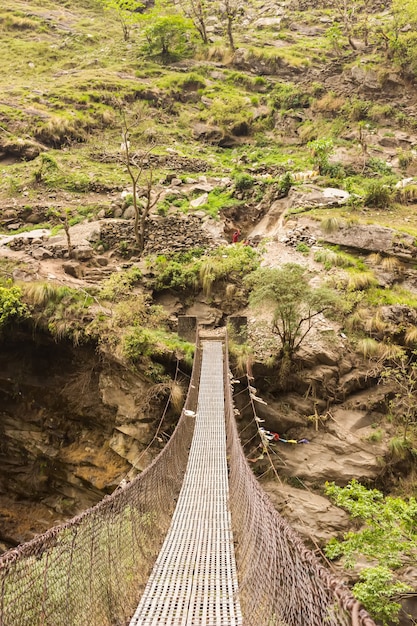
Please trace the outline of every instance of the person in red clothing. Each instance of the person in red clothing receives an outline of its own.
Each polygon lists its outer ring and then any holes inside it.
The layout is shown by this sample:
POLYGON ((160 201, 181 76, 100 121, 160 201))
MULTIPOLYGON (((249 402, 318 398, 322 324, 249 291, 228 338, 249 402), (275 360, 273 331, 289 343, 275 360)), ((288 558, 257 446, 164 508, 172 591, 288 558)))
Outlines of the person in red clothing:
POLYGON ((239 239, 241 233, 240 229, 237 229, 233 234, 232 239, 232 243, 237 243, 239 239))

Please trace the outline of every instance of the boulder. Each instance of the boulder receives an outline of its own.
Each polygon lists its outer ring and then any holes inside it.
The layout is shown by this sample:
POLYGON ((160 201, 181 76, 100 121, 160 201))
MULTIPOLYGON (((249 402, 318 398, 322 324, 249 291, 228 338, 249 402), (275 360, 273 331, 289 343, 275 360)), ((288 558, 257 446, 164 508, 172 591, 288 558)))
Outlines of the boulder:
POLYGON ((363 87, 370 90, 380 90, 381 86, 381 83, 377 73, 375 70, 364 67, 358 66, 353 66, 351 69, 351 77, 353 78, 354 82, 363 87))
POLYGON ((198 182, 191 187, 190 190, 191 193, 198 192, 209 193, 214 190, 214 185, 211 184, 207 182, 198 182))
POLYGON ((62 266, 65 273, 76 278, 82 278, 83 274, 83 269, 81 265, 79 263, 68 261, 69 262, 64 262, 62 266))
POLYGON ((338 229, 332 232, 322 232, 320 237, 324 242, 352 248, 372 253, 376 251, 406 259, 414 259, 417 255, 417 250, 414 237, 404 232, 399 232, 389 228, 377 225, 368 224, 364 225, 358 224, 342 224, 338 229))
POLYGON ((203 206, 207 203, 208 197, 208 193, 204 193, 204 194, 194 199, 190 202, 190 207, 195 208, 197 208, 203 206))
POLYGON ((32 250, 31 249, 31 254, 33 258, 37 260, 41 260, 54 257, 53 256, 53 254, 50 250, 43 247, 39 247, 32 250))
POLYGON ((321 206, 321 207, 330 206, 337 206, 345 204, 351 195, 343 190, 332 188, 326 188, 324 189, 312 184, 302 184, 302 185, 292 187, 288 193, 287 202, 287 208, 305 208, 321 206))
POLYGON ((378 476, 381 470, 379 459, 381 452, 381 447, 369 442, 365 443, 351 433, 345 433, 336 435, 332 433, 307 429, 297 434, 297 438, 307 438, 311 443, 297 445, 276 443, 277 457, 276 468, 287 477, 298 478, 311 485, 322 485, 327 481, 333 481, 340 485, 345 485, 354 478, 358 480, 373 480, 378 476))
POLYGON ((41 144, 29 139, 18 138, 13 140, 7 140, 0 144, 0 150, 10 156, 16 157, 22 160, 29 161, 34 160, 40 153, 45 151, 45 147, 41 144))
POLYGON ((253 21, 252 27, 256 29, 263 29, 280 30, 282 23, 283 17, 264 17, 257 19, 254 23, 253 21))
POLYGON ((198 123, 193 126, 193 134, 195 139, 199 141, 206 141, 210 143, 217 144, 222 140, 224 134, 221 128, 216 126, 198 123))
POLYGON ((94 251, 92 247, 87 245, 83 245, 79 246, 73 250, 73 257, 79 261, 86 261, 91 259, 94 255, 94 251))
POLYGON ((133 206, 130 206, 126 208, 122 215, 123 219, 127 220, 131 220, 135 218, 135 210, 133 206))
POLYGON ((415 310, 411 307, 407 305, 399 305, 388 305, 380 307, 380 311, 382 319, 387 322, 397 325, 412 324, 417 324, 417 314, 415 310))
POLYGON ((350 522, 348 513, 332 504, 328 499, 311 491, 296 488, 284 483, 279 485, 275 482, 265 482, 262 486, 281 515, 290 522, 291 526, 296 530, 307 544, 320 545, 326 544, 332 537, 337 536, 349 529, 350 522))
POLYGON ((109 262, 107 257, 98 255, 97 257, 96 255, 95 262, 96 262, 98 266, 105 267, 107 266, 109 262))

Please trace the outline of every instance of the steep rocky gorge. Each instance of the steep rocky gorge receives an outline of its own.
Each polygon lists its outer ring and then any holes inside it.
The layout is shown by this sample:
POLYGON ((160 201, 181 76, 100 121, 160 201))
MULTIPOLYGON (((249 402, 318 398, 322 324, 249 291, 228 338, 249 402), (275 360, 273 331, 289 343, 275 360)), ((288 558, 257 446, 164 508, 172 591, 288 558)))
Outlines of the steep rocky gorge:
MULTIPOLYGON (((143 469, 166 441, 175 422, 175 413, 170 414, 163 435, 146 451, 162 411, 161 399, 152 402, 150 380, 106 355, 97 353, 95 345, 75 346, 65 341, 56 342, 37 328, 23 328, 2 338, 0 358, 0 387, 2 434, 1 462, 5 470, 0 486, 0 538, 3 548, 10 547, 85 509, 113 490, 132 468, 143 469)), ((196 315, 203 326, 223 325, 231 312, 248 316, 248 332, 256 354, 252 368, 256 390, 266 403, 257 406, 258 423, 288 439, 309 441, 301 446, 279 442, 271 447, 271 456, 280 480, 271 480, 271 465, 259 446, 259 434, 249 402, 246 377, 234 372, 241 382, 235 385, 235 403, 241 415, 236 416, 247 456, 275 505, 313 549, 352 527, 349 516, 322 495, 324 481, 331 480, 343 485, 353 478, 387 490, 396 489, 407 477, 410 467, 405 460, 391 459, 388 445, 396 430, 386 419, 394 390, 381 381, 378 366, 357 354, 338 323, 322 318, 298 357, 296 367, 284 387, 280 384, 276 364, 266 366, 265 360, 279 349, 267 323, 237 301, 229 303, 219 294, 198 294, 191 300, 173 292, 153 294, 154 302, 165 308, 175 330, 178 314, 196 315)), ((294 189, 287 198, 265 201, 260 206, 247 204, 245 214, 226 211, 222 221, 216 221, 197 211, 189 217, 170 209, 169 228, 161 231, 161 219, 155 215, 149 227, 149 251, 187 250, 198 244, 207 247, 228 243, 231 227, 239 223, 255 245, 259 240, 263 264, 275 267, 291 261, 311 268, 317 282, 323 274, 321 264, 314 258, 325 242, 336 243, 366 260, 372 254, 384 252, 399 262, 387 268, 373 262, 379 286, 403 285, 414 292, 417 279, 414 238, 385 226, 352 224, 341 219, 330 233, 308 215, 286 215, 298 203, 336 207, 341 199, 308 183, 294 189), (311 249, 307 255, 297 248, 304 243, 311 249)), ((72 258, 68 259, 65 236, 45 230, 6 236, 0 242, 0 256, 20 262, 13 271, 14 279, 26 282, 41 280, 85 289, 124 269, 139 264, 147 281, 147 267, 129 251, 133 246, 131 215, 107 217, 105 211, 101 219, 76 225, 70 231, 74 248, 72 258), (129 244, 121 249, 120 240, 129 244)), ((391 304, 382 310, 394 333, 403 327, 396 322, 416 323, 413 308, 391 304)), ((327 274, 340 280, 344 270, 334 267, 327 274)), ((357 569, 348 575, 357 581, 357 569)), ((405 577, 412 581, 414 568, 405 577)))
MULTIPOLYGON (((107 493, 111 493, 134 466, 136 472, 146 467, 162 445, 157 440, 149 451, 145 449, 152 436, 154 419, 159 418, 161 410, 160 401, 147 395, 151 384, 140 375, 128 370, 120 364, 97 353, 94 345, 76 347, 65 341, 55 342, 42 331, 20 329, 2 340, 0 355, 0 417, 1 439, 0 461, 3 470, 0 481, 0 544, 2 548, 13 546, 95 504, 107 493)), ((164 427, 168 429, 171 417, 168 413, 164 427)))
MULTIPOLYGON (((2 433, 1 461, 5 470, 0 487, 0 537, 3 548, 10 547, 85 509, 113 490, 135 465, 139 470, 146 466, 168 438, 175 421, 175 413, 170 414, 161 437, 146 451, 162 411, 161 401, 149 402, 151 383, 138 372, 134 373, 90 346, 56 342, 35 328, 2 338, 0 357, 0 385, 2 433)), ((276 365, 264 364, 279 349, 266 320, 213 292, 209 298, 201 293, 189 300, 173 291, 153 294, 154 302, 167 310, 173 330, 179 314, 196 315, 203 326, 224 324, 229 314, 238 313, 248 317, 248 332, 256 354, 252 368, 257 393, 267 404, 256 405, 258 424, 291 440, 307 439, 308 443, 297 445, 279 442, 271 446, 271 457, 279 477, 273 477, 270 463, 259 446, 259 434, 249 400, 246 377, 234 372, 240 382, 234 386, 238 425, 247 456, 273 503, 314 550, 353 527, 350 517, 322 495, 326 479, 343 485, 353 478, 388 492, 407 484, 411 468, 407 460, 391 458, 389 443, 398 433, 387 417, 395 390, 380 379, 380 369, 355 351, 339 324, 323 317, 298 357, 296 366, 285 387, 280 384, 276 365)), ((380 287, 402 286, 414 293, 416 289, 415 248, 413 236, 375 224, 362 225, 339 219, 330 233, 307 211, 290 215, 292 208, 322 205, 330 211, 342 199, 333 192, 327 193, 308 182, 293 188, 286 198, 264 198, 260 204, 247 203, 244 212, 227 211, 218 222, 198 211, 186 217, 172 208, 169 213, 170 228, 160 231, 161 219, 155 215, 149 228, 149 251, 186 250, 196 245, 210 247, 229 242, 232 227, 239 225, 262 253, 262 263, 273 268, 292 261, 310 268, 317 283, 324 276, 322 264, 315 259, 325 242, 338 245, 362 259, 372 268, 380 287), (389 266, 377 262, 378 253, 397 260, 389 266), (300 244, 308 245, 309 253, 300 250, 300 244)), ((25 282, 38 280, 85 289, 130 266, 139 264, 147 281, 147 268, 130 251, 132 243, 132 216, 117 214, 109 218, 106 210, 100 219, 71 227, 73 258, 68 259, 65 236, 44 231, 6 236, 0 243, 0 256, 19 262, 13 272, 14 279, 25 282), (120 250, 120 241, 131 241, 126 248, 120 250)), ((391 304, 380 309, 394 340, 406 325, 416 323, 414 308, 391 304)), ((361 564, 356 569, 337 572, 352 584, 357 580, 361 564)), ((332 267, 325 275, 335 281, 343 279, 344 268, 332 267)), ((414 585, 415 567, 400 572, 403 579, 414 585)), ((409 613, 417 613, 411 597, 403 603, 409 613)), ((199 184, 214 184, 207 178, 199 184)))

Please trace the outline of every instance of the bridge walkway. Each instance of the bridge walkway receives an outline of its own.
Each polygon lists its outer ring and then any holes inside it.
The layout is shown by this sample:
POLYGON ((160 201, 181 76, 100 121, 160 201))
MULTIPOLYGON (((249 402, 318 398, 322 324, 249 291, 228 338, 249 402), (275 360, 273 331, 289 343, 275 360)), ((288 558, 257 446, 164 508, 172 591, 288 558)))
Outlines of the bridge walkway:
POLYGON ((202 365, 194 434, 183 484, 169 531, 136 611, 129 626, 241 626, 242 622, 230 514, 228 501, 229 495, 224 402, 224 375, 223 358, 224 342, 220 340, 202 340, 202 365))

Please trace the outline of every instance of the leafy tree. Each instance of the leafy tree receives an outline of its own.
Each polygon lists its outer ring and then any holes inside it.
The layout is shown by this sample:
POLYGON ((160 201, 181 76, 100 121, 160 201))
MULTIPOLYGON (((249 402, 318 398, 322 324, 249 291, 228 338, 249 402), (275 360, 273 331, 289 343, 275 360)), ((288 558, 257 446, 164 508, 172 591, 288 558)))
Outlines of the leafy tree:
POLYGON ((157 16, 151 15, 147 16, 148 25, 144 31, 150 51, 166 56, 173 53, 180 54, 185 52, 186 46, 190 39, 192 28, 192 21, 177 14, 157 16))
POLYGON ((233 52, 236 48, 235 46, 234 35, 234 24, 237 18, 244 11, 243 6, 239 0, 222 0, 218 5, 218 10, 220 18, 226 26, 226 31, 230 47, 233 52))
POLYGON ((415 0, 392 0, 392 10, 394 15, 402 25, 406 25, 408 23, 415 28, 417 25, 417 5, 415 0))
POLYGON ((138 22, 140 18, 140 14, 139 12, 145 5, 138 0, 97 0, 106 10, 114 12, 122 28, 124 41, 130 41, 131 33, 132 26, 138 22))
POLYGON ((307 270, 300 265, 288 263, 279 268, 260 268, 247 277, 247 284, 252 290, 250 297, 251 304, 255 306, 264 305, 272 308, 272 330, 279 336, 282 346, 282 355, 291 358, 300 347, 308 334, 314 326, 318 316, 329 310, 334 306, 336 299, 335 293, 327 288, 313 288, 309 285, 307 270))
POLYGON ((353 567, 355 562, 361 555, 372 561, 377 563, 377 567, 367 568, 362 571, 361 580, 352 589, 354 595, 359 599, 375 618, 381 620, 384 625, 397 620, 399 605, 392 600, 394 596, 409 589, 405 584, 395 581, 394 570, 404 565, 415 563, 417 555, 417 500, 413 496, 407 500, 383 495, 379 490, 366 488, 356 480, 352 480, 346 487, 340 487, 332 483, 326 483, 326 493, 336 505, 345 509, 356 519, 362 521, 362 528, 356 532, 352 531, 345 534, 343 540, 331 539, 325 549, 326 556, 331 559, 343 557, 346 567, 353 567))
POLYGON ((37 168, 34 173, 35 183, 42 183, 45 178, 45 174, 58 170, 58 165, 54 157, 47 153, 44 152, 39 154, 37 162, 39 158, 39 164, 37 168))
POLYGON ((356 46, 352 39, 353 35, 354 23, 355 25, 357 12, 360 3, 356 0, 332 0, 332 5, 335 9, 340 22, 343 26, 344 33, 349 41, 349 45, 356 51, 356 46))
POLYGON ((394 58, 401 67, 409 73, 417 74, 417 6, 414 0, 392 0, 391 10, 391 19, 386 19, 378 28, 376 33, 384 46, 387 59, 394 58))
POLYGON ((339 58, 342 56, 342 48, 340 44, 342 37, 342 31, 340 25, 336 23, 334 23, 327 29, 325 34, 326 38, 330 43, 334 51, 339 58))
POLYGON ((306 145, 311 151, 315 167, 318 167, 320 174, 325 174, 329 166, 329 158, 333 150, 333 143, 332 139, 326 139, 324 138, 311 141, 306 145))
POLYGON ((12 320, 27 317, 28 313, 27 307, 22 301, 22 292, 20 288, 10 284, 6 284, 6 286, 0 286, 0 330, 8 323, 12 320))
POLYGON ((342 29, 352 49, 356 50, 357 46, 354 40, 354 35, 360 33, 363 37, 366 46, 367 45, 370 31, 369 18, 371 11, 372 0, 332 0, 331 4, 335 11, 342 29))

